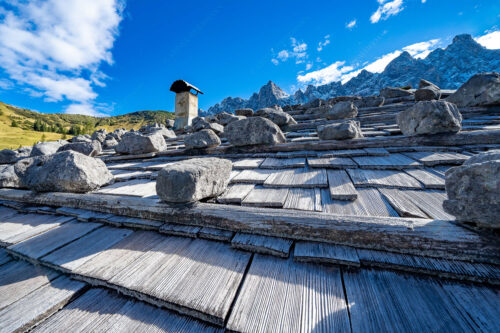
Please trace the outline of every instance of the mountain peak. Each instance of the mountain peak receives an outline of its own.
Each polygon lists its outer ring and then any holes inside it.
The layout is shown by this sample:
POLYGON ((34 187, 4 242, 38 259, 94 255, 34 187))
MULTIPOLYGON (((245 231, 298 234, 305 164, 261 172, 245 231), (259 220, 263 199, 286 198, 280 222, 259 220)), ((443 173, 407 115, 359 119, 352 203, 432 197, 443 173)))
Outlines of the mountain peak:
POLYGON ((453 44, 458 43, 469 43, 471 42, 476 43, 473 39, 471 35, 469 34, 461 34, 454 37, 452 42, 453 44))

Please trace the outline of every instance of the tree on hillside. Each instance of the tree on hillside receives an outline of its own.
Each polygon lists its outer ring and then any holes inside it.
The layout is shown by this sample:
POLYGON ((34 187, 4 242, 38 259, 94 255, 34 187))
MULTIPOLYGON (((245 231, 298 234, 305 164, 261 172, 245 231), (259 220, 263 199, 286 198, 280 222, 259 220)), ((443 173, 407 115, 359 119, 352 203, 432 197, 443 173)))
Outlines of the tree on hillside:
POLYGON ((11 127, 19 127, 18 123, 14 120, 12 120, 11 127))

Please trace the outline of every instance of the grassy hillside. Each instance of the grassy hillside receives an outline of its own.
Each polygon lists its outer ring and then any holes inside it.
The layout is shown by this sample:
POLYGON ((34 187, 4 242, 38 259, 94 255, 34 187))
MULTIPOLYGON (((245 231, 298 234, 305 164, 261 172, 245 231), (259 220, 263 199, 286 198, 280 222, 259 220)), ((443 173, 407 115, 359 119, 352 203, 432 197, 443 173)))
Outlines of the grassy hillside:
POLYGON ((11 149, 21 146, 25 146, 32 145, 38 141, 45 141, 69 138, 77 134, 90 134, 99 129, 104 128, 109 131, 119 128, 137 129, 146 124, 151 124, 156 122, 165 124, 166 120, 175 118, 173 113, 165 111, 140 111, 118 116, 108 117, 94 117, 81 115, 63 114, 43 114, 24 109, 19 108, 0 102, 0 149, 10 148, 11 149))

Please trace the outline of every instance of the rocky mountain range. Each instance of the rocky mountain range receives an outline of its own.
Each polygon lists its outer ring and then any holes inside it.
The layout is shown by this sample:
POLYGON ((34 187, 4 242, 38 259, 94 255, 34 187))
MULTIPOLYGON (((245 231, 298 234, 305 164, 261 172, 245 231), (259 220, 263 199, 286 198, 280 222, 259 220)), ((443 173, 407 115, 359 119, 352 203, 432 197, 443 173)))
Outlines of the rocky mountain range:
POLYGON ((231 113, 240 108, 248 108, 257 109, 277 104, 282 105, 304 103, 319 98, 325 99, 338 96, 349 95, 359 95, 363 96, 378 95, 380 89, 389 86, 405 86, 409 85, 416 87, 421 79, 426 79, 436 84, 443 89, 456 89, 465 82, 473 75, 480 72, 500 71, 500 50, 486 49, 474 40, 471 35, 463 34, 455 37, 450 45, 443 49, 439 48, 430 53, 425 59, 414 59, 408 52, 404 52, 389 63, 382 73, 372 73, 365 70, 344 84, 340 82, 333 82, 318 86, 309 85, 305 90, 298 90, 292 95, 288 95, 272 81, 261 87, 258 93, 254 93, 249 99, 228 97, 219 103, 209 108, 204 114, 214 114, 225 111, 231 113))

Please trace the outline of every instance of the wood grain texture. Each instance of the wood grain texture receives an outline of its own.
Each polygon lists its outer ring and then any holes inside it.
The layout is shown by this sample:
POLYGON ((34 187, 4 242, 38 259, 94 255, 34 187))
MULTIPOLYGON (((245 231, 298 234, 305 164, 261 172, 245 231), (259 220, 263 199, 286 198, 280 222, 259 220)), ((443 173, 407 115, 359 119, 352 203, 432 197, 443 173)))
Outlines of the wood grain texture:
POLYGON ((434 189, 445 189, 445 177, 427 170, 419 170, 415 169, 411 170, 409 169, 404 171, 415 178, 423 184, 425 188, 434 189))
POLYGON ((121 226, 134 228, 146 230, 157 230, 164 224, 159 221, 141 218, 137 218, 122 216, 114 215, 104 220, 104 221, 116 226, 121 226))
POLYGON ((5 250, 5 249, 0 248, 0 265, 6 264, 7 263, 12 260, 12 258, 5 250))
POLYGON ((66 277, 60 277, 45 285, 6 307, 0 311, 0 332, 22 332, 27 330, 39 322, 48 317, 61 308, 80 292, 84 289, 85 285, 84 283, 72 280, 66 277))
POLYGON ((246 159, 241 159, 234 161, 233 162, 233 169, 254 169, 259 167, 264 160, 264 158, 244 158, 246 159))
POLYGON ((246 170, 242 170, 238 175, 234 176, 231 180, 232 183, 237 183, 258 184, 263 184, 264 182, 273 171, 272 170, 254 169, 248 169, 246 170))
POLYGON ((306 162, 305 158, 273 158, 269 157, 264 160, 260 166, 260 168, 265 169, 278 169, 297 168, 301 168, 305 167, 305 162, 306 162))
POLYGON ((179 236, 196 238, 201 228, 202 227, 196 226, 192 226, 170 223, 166 223, 161 226, 159 230, 160 232, 165 234, 179 236))
POLYGON ((289 189, 287 188, 265 188, 261 186, 256 186, 245 198, 242 202, 242 206, 247 206, 270 207, 283 207, 287 197, 289 189))
POLYGON ((355 248, 337 245, 313 242, 296 242, 294 250, 294 260, 302 262, 322 263, 333 264, 339 264, 358 267, 361 265, 355 248))
POLYGON ((343 170, 328 170, 327 173, 329 188, 330 195, 331 199, 338 200, 356 200, 358 197, 358 193, 353 184, 348 174, 343 170))
POLYGON ((447 199, 446 193, 443 191, 433 190, 419 191, 415 191, 411 190, 409 191, 404 191, 405 196, 406 196, 421 210, 434 219, 454 220, 455 217, 445 212, 442 206, 443 201, 447 199))
POLYGON ((313 168, 328 168, 337 169, 354 168, 358 165, 350 158, 344 157, 322 157, 320 158, 307 158, 308 165, 313 168))
POLYGON ((325 212, 341 216, 345 215, 350 216, 364 216, 395 217, 399 216, 389 203, 385 201, 381 194, 375 188, 361 188, 357 190, 358 196, 357 200, 352 201, 340 200, 332 200, 329 190, 321 190, 323 210, 325 212))
POLYGON ((318 188, 309 189, 305 188, 290 188, 289 192, 285 202, 283 208, 287 209, 291 209, 313 211, 322 211, 321 198, 320 189, 318 188))
POLYGON ((105 226, 92 232, 77 240, 41 258, 41 261, 48 264, 62 268, 67 271, 71 271, 87 261, 102 251, 112 246, 132 233, 132 230, 114 228, 105 226))
POLYGON ((362 149, 369 155, 374 156, 389 156, 389 152, 384 148, 380 147, 381 148, 366 148, 362 149))
POLYGON ((254 184, 234 184, 228 186, 227 190, 221 195, 217 197, 217 201, 221 203, 228 204, 232 203, 235 204, 241 204, 242 201, 255 186, 254 184))
POLYGON ((105 186, 99 189, 96 193, 122 195, 142 197, 148 197, 156 195, 156 181, 148 179, 136 179, 131 181, 121 182, 117 182, 111 185, 105 186))
POLYGON ((402 217, 428 218, 428 216, 417 207, 408 196, 405 195, 405 191, 397 190, 398 189, 379 188, 378 190, 396 211, 402 217))
POLYGON ((360 168, 371 169, 393 169, 398 170, 416 168, 421 168, 422 164, 416 161, 401 154, 397 154, 393 153, 388 156, 369 156, 353 157, 353 160, 358 164, 360 168))
POLYGON ((296 168, 298 169, 285 170, 278 172, 273 173, 265 180, 264 185, 266 187, 270 187, 307 188, 328 187, 327 175, 325 169, 308 169, 304 168, 300 169, 296 168))
POLYGON ((202 238, 211 240, 215 240, 227 242, 231 241, 233 237, 234 233, 231 231, 222 229, 207 227, 202 227, 200 231, 199 232, 199 237, 202 238))
POLYGON ((456 152, 437 152, 431 151, 429 152, 408 152, 404 154, 418 161, 427 166, 432 166, 444 164, 453 165, 460 165, 471 156, 469 156, 456 152))
POLYGON ((268 256, 255 255, 244 283, 227 323, 227 329, 240 332, 350 332, 349 319, 343 291, 340 270, 336 267, 328 267, 295 262, 291 259, 286 260, 268 256))
POLYGON ((81 237, 102 225, 98 223, 70 221, 48 231, 44 233, 31 238, 8 247, 7 250, 11 253, 33 259, 37 259, 81 237))
POLYGON ((338 149, 340 150, 335 150, 322 152, 318 152, 318 156, 323 157, 347 157, 362 156, 366 156, 369 154, 363 149, 338 149))
POLYGON ((421 189, 424 187, 414 178, 402 171, 386 170, 358 169, 346 169, 356 187, 384 187, 389 188, 412 189, 421 189))
POLYGON ((287 258, 289 255, 290 249, 293 242, 291 240, 287 239, 265 236, 262 236, 244 233, 237 233, 233 238, 230 245, 234 248, 264 254, 268 254, 284 258, 287 258))

